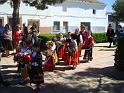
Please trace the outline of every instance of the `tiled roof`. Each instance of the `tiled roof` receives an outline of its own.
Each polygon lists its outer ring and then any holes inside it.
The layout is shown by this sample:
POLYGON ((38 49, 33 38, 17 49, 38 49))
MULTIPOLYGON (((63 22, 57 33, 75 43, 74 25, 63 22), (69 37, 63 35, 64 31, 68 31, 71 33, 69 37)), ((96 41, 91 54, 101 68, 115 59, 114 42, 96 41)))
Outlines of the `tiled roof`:
POLYGON ((97 0, 66 0, 64 1, 76 2, 83 2, 94 3, 101 4, 105 4, 97 0))

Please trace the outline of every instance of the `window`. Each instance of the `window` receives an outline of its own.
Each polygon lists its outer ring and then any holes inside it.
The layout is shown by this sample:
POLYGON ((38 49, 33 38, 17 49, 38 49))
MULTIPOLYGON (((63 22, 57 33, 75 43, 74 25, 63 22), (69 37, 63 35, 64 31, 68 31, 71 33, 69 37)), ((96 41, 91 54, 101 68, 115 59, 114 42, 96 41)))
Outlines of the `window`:
POLYGON ((81 22, 80 25, 84 25, 88 27, 88 30, 91 30, 91 23, 89 22, 81 22))
POLYGON ((53 26, 53 32, 60 32, 60 22, 58 21, 54 21, 53 26))
POLYGON ((63 31, 66 33, 68 33, 68 23, 69 22, 65 21, 63 23, 63 31))
POLYGON ((96 10, 94 8, 93 10, 93 14, 96 14, 96 10))
POLYGON ((67 12, 67 7, 65 6, 63 6, 62 10, 63 8, 63 12, 67 12))
POLYGON ((113 20, 113 16, 112 15, 108 15, 108 21, 112 22, 113 20))

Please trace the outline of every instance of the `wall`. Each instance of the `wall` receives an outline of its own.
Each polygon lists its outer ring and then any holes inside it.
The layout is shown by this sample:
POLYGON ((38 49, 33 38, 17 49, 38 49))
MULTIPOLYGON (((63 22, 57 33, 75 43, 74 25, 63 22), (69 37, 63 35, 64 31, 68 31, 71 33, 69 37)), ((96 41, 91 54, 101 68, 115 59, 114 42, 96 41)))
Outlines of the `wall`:
MULTIPOLYGON (((52 14, 51 14, 53 18, 52 18, 54 22, 54 20, 59 21, 60 19, 61 25, 62 27, 62 22, 64 21, 68 21, 69 23, 69 31, 74 31, 74 29, 78 27, 79 29, 80 25, 80 22, 90 22, 91 24, 91 30, 94 32, 105 32, 107 28, 108 22, 106 12, 106 6, 104 5, 88 4, 90 3, 86 4, 88 3, 81 4, 79 3, 74 3, 67 2, 65 3, 61 4, 63 5, 57 5, 50 7, 51 9, 52 14), (63 12, 62 9, 62 7, 68 7, 67 10, 67 12, 63 12), (96 11, 96 14, 93 14, 93 9, 97 10, 96 11)), ((62 28, 61 26, 61 30, 62 32, 62 28)))
MULTIPOLYGON (((53 6, 49 6, 49 8, 41 11, 42 10, 38 10, 34 7, 26 6, 26 5, 21 3, 20 10, 20 17, 22 17, 22 23, 26 23, 27 26, 28 24, 28 19, 40 20, 40 28, 39 28, 41 33, 46 33, 44 32, 51 33, 52 33, 53 27, 53 22, 56 21, 60 21, 60 25, 61 27, 60 32, 63 32, 63 21, 67 21, 69 26, 69 31, 73 32, 75 29, 80 27, 80 22, 90 22, 91 26, 91 30, 94 32, 102 32, 106 31, 108 23, 107 19, 106 10, 106 6, 104 5, 93 4, 87 3, 77 3, 71 2, 73 3, 67 2, 65 2, 61 4, 57 4, 53 6), (63 11, 63 7, 67 7, 67 12, 65 12, 63 11), (96 11, 96 14, 93 14, 93 9, 97 10, 96 11)), ((0 17, 4 17, 4 23, 7 23, 7 16, 11 16, 12 12, 12 9, 9 4, 5 3, 7 4, 1 5, 0 6, 1 10, 0 11, 0 17)))

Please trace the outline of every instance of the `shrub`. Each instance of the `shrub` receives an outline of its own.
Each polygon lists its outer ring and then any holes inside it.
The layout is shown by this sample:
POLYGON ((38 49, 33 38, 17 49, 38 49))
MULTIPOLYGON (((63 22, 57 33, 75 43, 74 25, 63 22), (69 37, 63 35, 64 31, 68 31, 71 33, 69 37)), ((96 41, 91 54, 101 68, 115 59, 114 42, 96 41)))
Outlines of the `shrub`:
MULTIPOLYGON (((97 43, 102 43, 107 42, 106 33, 93 33, 94 41, 97 43)), ((46 41, 48 41, 52 39, 54 37, 59 35, 57 34, 46 34, 38 36, 46 41)), ((66 35, 65 33, 64 35, 66 35)))
POLYGON ((94 33, 92 34, 94 38, 94 41, 97 43, 102 43, 107 42, 106 33, 94 33))
POLYGON ((57 35, 55 34, 43 34, 45 35, 40 35, 39 38, 41 38, 46 41, 53 40, 51 39, 57 35))
POLYGON ((114 58, 115 62, 114 64, 115 66, 118 70, 124 70, 124 48, 123 50, 124 46, 124 43, 123 45, 124 41, 124 37, 122 38, 118 38, 117 41, 117 47, 115 53, 115 60, 114 58))

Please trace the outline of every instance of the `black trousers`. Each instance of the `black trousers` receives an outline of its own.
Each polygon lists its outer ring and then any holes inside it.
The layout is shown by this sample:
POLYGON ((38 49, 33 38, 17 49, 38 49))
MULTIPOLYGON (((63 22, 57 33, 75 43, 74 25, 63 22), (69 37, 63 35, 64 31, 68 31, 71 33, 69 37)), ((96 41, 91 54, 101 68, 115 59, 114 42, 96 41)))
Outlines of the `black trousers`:
POLYGON ((83 59, 89 59, 87 60, 93 59, 92 54, 92 47, 91 47, 87 49, 85 49, 85 51, 83 59))

